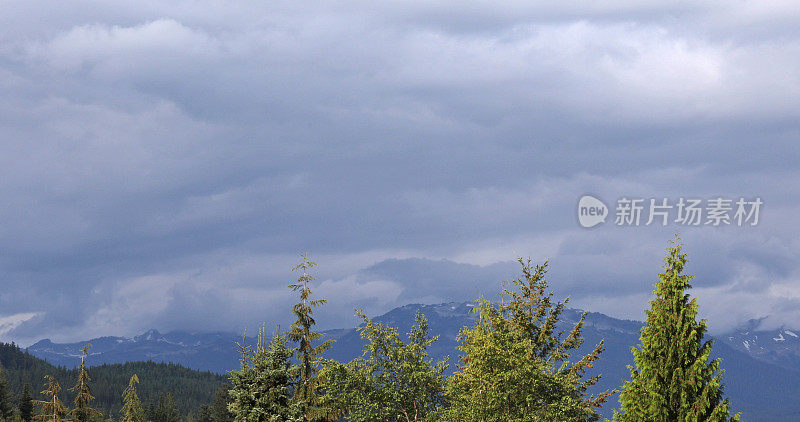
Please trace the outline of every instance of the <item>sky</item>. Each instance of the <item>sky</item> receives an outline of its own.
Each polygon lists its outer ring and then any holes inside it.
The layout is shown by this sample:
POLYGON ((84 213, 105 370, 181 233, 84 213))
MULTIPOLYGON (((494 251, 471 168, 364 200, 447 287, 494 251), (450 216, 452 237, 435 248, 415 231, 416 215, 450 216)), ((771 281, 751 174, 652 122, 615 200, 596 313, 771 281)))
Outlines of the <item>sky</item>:
POLYGON ((800 8, 792 1, 683 2, 675 1, 446 2, 442 1, 87 1, 55 2, 2 0, 0 16, 0 340, 29 344, 42 338, 71 342, 104 335, 131 336, 146 330, 239 331, 264 324, 288 326, 294 295, 285 287, 299 276, 291 270, 305 251, 316 262, 314 294, 330 301, 318 311, 319 328, 353 327, 356 306, 375 316, 401 304, 464 301, 497 294, 503 281, 520 275, 518 257, 549 263, 548 282, 558 298, 570 296, 571 306, 641 321, 669 243, 678 233, 688 255, 695 294, 714 334, 730 330, 755 317, 766 328, 800 328, 800 27, 800 8), (758 225, 615 225, 613 216, 590 230, 578 224, 577 203, 585 193, 601 199, 613 214, 620 198, 761 198, 758 225))

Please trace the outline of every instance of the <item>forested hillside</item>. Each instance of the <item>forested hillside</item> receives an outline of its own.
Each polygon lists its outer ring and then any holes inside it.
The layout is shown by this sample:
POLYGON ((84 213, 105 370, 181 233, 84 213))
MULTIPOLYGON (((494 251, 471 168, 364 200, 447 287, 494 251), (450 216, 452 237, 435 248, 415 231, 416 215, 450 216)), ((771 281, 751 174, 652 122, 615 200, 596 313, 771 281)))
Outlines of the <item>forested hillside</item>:
MULTIPOLYGON (((122 393, 132 375, 136 374, 140 381, 137 390, 146 409, 151 403, 155 406, 160 396, 170 393, 176 398, 175 404, 180 413, 186 414, 197 409, 203 404, 210 402, 219 386, 226 382, 226 377, 211 373, 192 370, 179 365, 150 362, 128 362, 130 363, 104 365, 92 367, 88 370, 92 380, 91 385, 92 393, 96 398, 92 405, 116 416, 122 405, 122 393)), ((42 398, 39 393, 43 389, 44 375, 52 375, 62 387, 60 398, 62 402, 71 404, 75 393, 69 390, 76 382, 78 370, 54 366, 22 350, 15 344, 0 343, 0 361, 15 401, 26 383, 30 385, 33 398, 37 400, 42 398)))

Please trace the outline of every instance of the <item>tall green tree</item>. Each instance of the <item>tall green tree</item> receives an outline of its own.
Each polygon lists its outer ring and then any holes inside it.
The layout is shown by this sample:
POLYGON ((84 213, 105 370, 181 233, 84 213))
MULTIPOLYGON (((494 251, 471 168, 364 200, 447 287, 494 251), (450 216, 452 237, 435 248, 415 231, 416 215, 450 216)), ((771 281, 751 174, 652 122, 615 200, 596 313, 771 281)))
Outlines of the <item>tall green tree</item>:
POLYGON ((583 344, 582 331, 585 313, 569 332, 558 331, 557 324, 568 300, 554 303, 545 278, 547 263, 533 267, 529 261, 519 259, 522 269, 522 277, 512 280, 501 292, 502 299, 496 304, 480 299, 476 308, 479 318, 475 326, 463 329, 458 337, 463 354, 458 371, 448 381, 448 394, 451 401, 450 406, 442 415, 443 420, 464 422, 559 421, 586 421, 600 419, 596 409, 603 404, 611 393, 605 392, 587 398, 587 388, 599 381, 599 375, 583 380, 585 373, 599 357, 603 350, 603 342, 599 344, 587 355, 571 361, 571 353, 583 344))
POLYGON ((30 385, 26 383, 23 387, 22 393, 20 395, 18 405, 19 414, 22 421, 27 422, 31 422, 33 418, 34 403, 32 398, 30 389, 30 385))
POLYGON ((67 414, 67 409, 63 404, 58 397, 61 391, 61 386, 52 375, 45 375, 45 389, 40 393, 48 399, 35 402, 40 406, 40 413, 34 417, 43 422, 60 422, 64 421, 67 414))
POLYGON ((664 270, 655 286, 655 299, 650 301, 650 308, 646 313, 646 325, 642 328, 639 347, 632 347, 634 366, 629 366, 631 378, 625 381, 620 396, 622 413, 616 412, 614 417, 616 421, 639 421, 666 422, 739 420, 739 414, 729 417, 729 401, 724 398, 719 359, 710 359, 712 340, 702 340, 707 330, 707 322, 703 320, 697 321, 698 306, 696 298, 690 298, 686 291, 691 288, 690 282, 694 276, 683 273, 687 260, 687 254, 682 252, 682 245, 676 240, 664 259, 664 270))
POLYGON ((121 411, 121 422, 144 422, 145 418, 145 413, 136 389, 136 386, 139 382, 138 376, 134 373, 131 377, 127 387, 126 388, 123 393, 123 405, 121 411))
POLYGON ((88 354, 88 350, 91 344, 88 344, 82 348, 83 354, 81 358, 76 385, 69 390, 76 392, 74 402, 75 406, 73 410, 69 412, 75 422, 89 422, 93 416, 101 415, 100 411, 91 407, 90 402, 94 399, 89 386, 90 378, 86 369, 85 363, 85 359, 88 354))
POLYGON ((290 340, 297 343, 296 353, 299 364, 299 382, 295 388, 294 399, 300 406, 307 419, 312 419, 320 416, 324 412, 318 407, 319 399, 316 394, 315 379, 321 353, 331 347, 331 341, 325 341, 315 345, 323 335, 312 330, 316 322, 313 316, 314 308, 327 303, 326 299, 311 299, 312 292, 310 283, 315 279, 308 271, 316 266, 316 263, 308 259, 307 254, 303 254, 300 263, 291 271, 301 271, 301 275, 294 284, 288 286, 291 290, 300 292, 300 299, 294 306, 292 311, 297 320, 291 325, 288 336, 290 340))
POLYGON ((421 421, 444 405, 446 359, 435 363, 429 357, 427 349, 439 336, 430 336, 428 322, 424 315, 418 313, 415 317, 415 324, 407 334, 408 342, 404 342, 395 328, 373 321, 360 311, 356 314, 364 322, 358 329, 362 338, 367 340, 363 355, 344 365, 333 360, 325 361, 319 377, 323 401, 333 416, 342 416, 347 420, 357 422, 421 421))
POLYGON ((5 420, 9 420, 13 417, 14 411, 11 396, 11 392, 9 388, 4 369, 0 365, 0 421, 5 420))
POLYGON ((259 333, 255 349, 243 343, 239 344, 241 356, 241 370, 230 372, 230 393, 231 401, 228 407, 236 422, 302 422, 305 418, 300 404, 291 399, 298 373, 298 367, 290 362, 295 350, 288 346, 286 336, 276 332, 269 345, 265 345, 263 328, 259 333))

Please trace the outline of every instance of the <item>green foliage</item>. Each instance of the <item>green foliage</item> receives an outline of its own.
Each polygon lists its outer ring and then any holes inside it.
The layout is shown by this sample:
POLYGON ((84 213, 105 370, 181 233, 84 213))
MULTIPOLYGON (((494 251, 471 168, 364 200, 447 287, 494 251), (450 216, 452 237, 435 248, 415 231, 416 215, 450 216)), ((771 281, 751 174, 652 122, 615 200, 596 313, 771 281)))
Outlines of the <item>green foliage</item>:
POLYGON ((317 264, 309 260, 306 253, 301 258, 301 263, 292 269, 292 271, 303 271, 296 283, 288 286, 294 291, 300 291, 300 301, 293 306, 292 312, 297 319, 291 326, 288 338, 298 345, 296 352, 299 363, 299 380, 295 388, 294 399, 300 406, 306 418, 311 419, 322 414, 322 410, 318 407, 319 399, 315 393, 315 381, 318 361, 321 353, 331 347, 331 341, 326 341, 314 346, 314 342, 316 342, 322 337, 321 333, 311 330, 316 323, 313 317, 314 308, 328 302, 324 299, 310 300, 312 292, 309 284, 315 279, 307 272, 317 264))
POLYGON ((217 390, 211 403, 202 405, 198 410, 197 422, 233 422, 235 416, 229 411, 228 407, 231 402, 230 387, 228 384, 224 384, 217 390))
POLYGON ((172 393, 168 393, 161 395, 158 400, 153 417, 152 422, 180 422, 181 416, 172 393))
POLYGON ((45 396, 47 400, 41 400, 36 402, 40 407, 40 413, 34 417, 45 422, 60 422, 64 420, 67 413, 67 409, 60 400, 58 396, 61 391, 61 387, 54 377, 47 375, 44 377, 45 381, 45 389, 40 393, 45 396))
MULTIPOLYGON (((218 387, 224 383, 226 378, 216 374, 189 369, 179 365, 150 362, 131 362, 122 364, 110 364, 88 367, 92 374, 91 393, 96 397, 93 407, 100 409, 107 415, 118 414, 123 403, 119 396, 128 384, 132 374, 138 374, 140 383, 137 387, 137 392, 143 404, 152 403, 158 400, 159 396, 169 392, 180 398, 176 403, 181 414, 187 414, 201 405, 210 401, 218 387)), ((20 349, 14 344, 0 343, 0 363, 5 369, 11 391, 21 391, 24 384, 39 385, 45 375, 52 375, 61 385, 71 385, 79 375, 80 369, 68 370, 62 367, 56 367, 20 349)), ((65 389, 59 396, 66 404, 74 401, 76 393, 65 389)))
POLYGON ((18 405, 19 415, 22 421, 27 422, 32 421, 33 417, 34 404, 33 399, 31 395, 30 384, 25 383, 22 392, 20 395, 18 405))
POLYGON ((427 348, 439 337, 430 337, 427 319, 421 313, 415 316, 416 323, 408 334, 408 343, 403 342, 396 329, 371 320, 362 312, 358 311, 357 315, 365 323, 358 328, 361 336, 368 341, 363 356, 345 364, 330 360, 325 361, 319 377, 323 400, 332 415, 342 416, 351 421, 375 422, 392 421, 420 421, 444 405, 444 372, 447 367, 446 360, 434 363, 428 357, 427 348))
POLYGON ((231 397, 229 392, 230 386, 224 383, 216 392, 213 400, 209 408, 209 416, 211 422, 233 422, 233 414, 229 411, 228 406, 231 401, 231 397))
POLYGON ((13 406, 11 400, 11 394, 6 377, 5 372, 0 365, 0 421, 6 420, 10 420, 13 415, 13 406))
POLYGON ((85 362, 85 358, 88 354, 88 349, 91 345, 90 344, 82 348, 83 354, 80 366, 78 370, 78 379, 76 385, 71 389, 76 395, 74 400, 75 408, 69 413, 74 421, 79 422, 89 422, 93 416, 102 414, 96 409, 90 407, 90 403, 94 398, 91 393, 89 385, 90 378, 86 369, 85 362))
POLYGON ((620 400, 622 413, 615 413, 614 419, 618 421, 641 421, 666 422, 739 420, 739 415, 729 418, 729 401, 723 397, 719 359, 709 360, 712 342, 702 340, 708 326, 705 320, 696 321, 698 308, 696 298, 691 298, 687 293, 692 275, 682 274, 687 260, 681 244, 676 242, 669 250, 665 258, 664 272, 660 274, 654 293, 656 298, 650 301, 650 309, 646 312, 647 321, 641 332, 639 348, 632 348, 635 366, 629 366, 632 378, 624 382, 620 400))
POLYGON ((198 414, 195 420, 197 422, 212 422, 211 407, 209 404, 202 404, 198 410, 198 414))
POLYGON ((132 375, 126 388, 123 393, 123 406, 121 410, 122 415, 121 422, 144 422, 144 409, 142 408, 141 401, 136 390, 136 386, 139 382, 138 375, 132 375))
POLYGON ((598 420, 597 410, 611 393, 606 391, 595 397, 586 397, 586 389, 599 381, 599 376, 584 380, 583 376, 603 350, 602 342, 595 347, 591 353, 573 362, 569 361, 571 351, 578 348, 583 342, 581 331, 585 315, 564 338, 564 332, 556 332, 556 324, 568 300, 554 304, 545 277, 547 263, 533 267, 521 259, 523 277, 511 281, 511 288, 503 288, 501 301, 495 304, 480 299, 475 310, 480 316, 475 327, 463 329, 459 335, 462 366, 448 381, 448 394, 452 405, 440 415, 443 420, 456 421, 573 421, 598 420))
POLYGON ((299 371, 297 365, 293 365, 290 360, 295 351, 288 347, 286 336, 276 333, 267 347, 264 343, 264 333, 262 328, 255 349, 239 343, 241 354, 241 367, 239 371, 231 371, 230 376, 231 389, 230 393, 231 401, 228 407, 236 422, 299 422, 304 420, 304 413, 300 405, 292 400, 292 394, 299 371))

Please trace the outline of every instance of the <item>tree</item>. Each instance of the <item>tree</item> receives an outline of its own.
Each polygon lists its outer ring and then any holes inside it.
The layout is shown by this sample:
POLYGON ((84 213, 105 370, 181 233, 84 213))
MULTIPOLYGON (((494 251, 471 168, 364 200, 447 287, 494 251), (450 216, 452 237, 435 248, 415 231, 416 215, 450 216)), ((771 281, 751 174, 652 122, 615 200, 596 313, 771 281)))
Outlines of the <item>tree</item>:
POLYGON ((480 299, 475 310, 480 318, 473 328, 463 328, 458 338, 463 355, 459 369, 448 381, 448 395, 452 405, 442 414, 442 419, 456 421, 583 421, 600 419, 596 411, 607 399, 611 392, 603 392, 595 397, 586 397, 586 389, 599 381, 599 375, 583 381, 583 376, 603 352, 603 343, 598 344, 589 354, 574 361, 569 360, 572 351, 584 342, 581 334, 585 313, 569 332, 558 331, 557 323, 569 299, 553 304, 545 276, 548 262, 532 267, 529 260, 519 259, 523 276, 511 281, 511 288, 503 287, 500 303, 493 303, 480 299))
POLYGON ((45 375, 45 390, 40 393, 49 399, 35 402, 40 406, 40 414, 36 415, 36 419, 42 420, 42 422, 63 422, 67 413, 67 409, 59 399, 58 396, 61 390, 60 384, 50 375, 45 375))
POLYGON ((13 407, 11 399, 11 394, 5 374, 5 372, 0 365, 0 421, 4 420, 8 420, 13 417, 13 407))
POLYGON ((180 422, 181 418, 180 412, 178 410, 172 393, 168 393, 160 395, 155 410, 155 415, 154 422, 180 422))
POLYGON ((723 389, 721 381, 720 359, 709 359, 712 348, 712 340, 702 341, 707 329, 707 322, 703 320, 697 321, 698 303, 685 292, 691 288, 690 282, 693 277, 683 273, 688 254, 682 253, 682 245, 676 240, 664 259, 664 270, 655 286, 655 299, 650 301, 650 308, 646 313, 646 325, 641 329, 640 346, 631 348, 634 358, 634 366, 628 366, 632 378, 624 382, 620 398, 622 413, 615 412, 615 421, 637 421, 646 420, 655 422, 714 421, 739 420, 739 415, 729 417, 729 401, 723 397, 723 389))
POLYGON ((23 387, 22 393, 20 394, 18 406, 20 416, 21 420, 27 422, 31 422, 33 418, 33 409, 34 405, 32 395, 31 397, 30 385, 26 383, 23 387))
POLYGON ((85 362, 85 358, 88 354, 88 349, 92 344, 88 344, 82 348, 83 354, 81 358, 81 363, 79 367, 78 378, 76 385, 69 390, 76 392, 74 401, 75 407, 69 414, 73 416, 73 420, 77 422, 88 422, 94 416, 101 415, 101 412, 94 408, 90 407, 90 403, 94 398, 91 393, 89 385, 90 378, 86 369, 85 362))
POLYGON ((256 348, 244 345, 244 341, 239 345, 241 356, 241 367, 239 371, 230 371, 231 401, 228 406, 236 422, 300 422, 305 419, 301 406, 291 398, 298 372, 298 367, 290 362, 295 350, 288 347, 286 336, 276 332, 268 346, 265 344, 263 327, 259 333, 256 348))
POLYGON ((295 283, 288 286, 294 291, 300 291, 300 301, 293 306, 293 313, 297 319, 291 326, 288 336, 290 340, 298 344, 296 352, 299 363, 299 381, 294 392, 294 399, 300 406, 306 418, 311 419, 322 415, 322 410, 318 408, 319 399, 315 392, 315 380, 318 360, 321 354, 331 346, 331 341, 326 341, 314 346, 314 342, 318 341, 323 335, 312 330, 316 322, 313 316, 314 308, 328 302, 324 299, 310 300, 312 292, 309 283, 315 279, 307 272, 317 264, 308 259, 307 254, 302 254, 301 263, 294 267, 292 271, 302 270, 302 274, 295 283))
POLYGON ((128 385, 123 393, 123 406, 121 410, 122 415, 121 422, 144 422, 145 418, 145 414, 141 404, 141 402, 136 389, 136 386, 139 382, 138 376, 134 373, 131 377, 128 385))
POLYGON ((408 344, 402 340, 396 328, 372 321, 362 311, 356 311, 363 323, 358 329, 362 338, 367 340, 362 357, 353 360, 345 365, 332 360, 326 360, 320 373, 320 387, 325 393, 323 399, 328 408, 333 410, 336 416, 344 416, 347 420, 368 422, 399 421, 420 421, 440 408, 444 403, 446 359, 436 363, 429 359, 427 348, 439 338, 430 336, 428 322, 424 315, 418 313, 415 317, 415 324, 407 334, 408 344))

